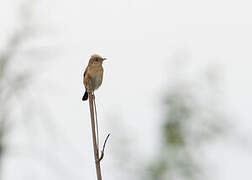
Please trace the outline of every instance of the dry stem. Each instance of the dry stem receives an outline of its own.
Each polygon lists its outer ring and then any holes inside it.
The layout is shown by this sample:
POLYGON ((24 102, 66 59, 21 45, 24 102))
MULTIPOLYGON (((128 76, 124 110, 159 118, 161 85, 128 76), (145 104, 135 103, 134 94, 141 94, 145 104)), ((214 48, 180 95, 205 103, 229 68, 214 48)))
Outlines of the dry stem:
POLYGON ((100 164, 99 155, 99 148, 98 148, 96 140, 97 140, 96 134, 94 112, 94 104, 93 102, 94 94, 92 93, 87 94, 89 95, 89 99, 90 113, 91 119, 92 133, 93 143, 94 155, 96 168, 97 180, 102 180, 100 164))

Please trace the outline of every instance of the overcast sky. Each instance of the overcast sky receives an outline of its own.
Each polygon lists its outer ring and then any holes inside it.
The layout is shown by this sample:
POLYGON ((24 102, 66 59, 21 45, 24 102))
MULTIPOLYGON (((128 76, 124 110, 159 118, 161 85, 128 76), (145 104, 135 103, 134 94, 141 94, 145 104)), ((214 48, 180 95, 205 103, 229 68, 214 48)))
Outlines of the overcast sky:
MULTIPOLYGON (((56 143, 49 146, 54 154, 50 156, 58 156, 66 166, 54 168, 53 162, 43 161, 48 155, 44 152, 39 165, 33 158, 21 157, 6 158, 5 180, 38 178, 30 172, 30 169, 42 179, 60 179, 60 174, 68 179, 74 174, 74 179, 94 179, 93 153, 91 146, 91 138, 88 105, 80 101, 84 91, 82 83, 82 75, 91 55, 97 53, 109 59, 104 64, 105 73, 103 86, 96 92, 102 138, 110 131, 112 136, 106 157, 103 164, 105 170, 104 179, 111 179, 124 178, 122 174, 115 175, 113 163, 108 162, 112 157, 113 138, 121 130, 125 130, 129 137, 136 136, 134 143, 137 151, 142 152, 141 146, 148 147, 143 150, 144 157, 153 152, 153 143, 145 140, 154 138, 161 118, 161 114, 159 108, 162 96, 169 84, 170 77, 174 77, 173 61, 175 56, 182 56, 184 67, 182 73, 177 75, 188 81, 199 73, 204 71, 208 65, 216 67, 220 71, 221 87, 223 95, 222 102, 234 125, 250 139, 252 127, 251 118, 252 96, 251 73, 252 55, 252 16, 251 5, 249 1, 225 1, 221 0, 203 1, 193 1, 179 0, 175 1, 143 0, 123 0, 119 1, 113 0, 104 1, 98 0, 87 1, 79 0, 70 1, 64 0, 38 0, 32 5, 33 15, 31 22, 37 32, 34 38, 29 40, 23 48, 24 52, 32 50, 38 51, 43 62, 35 62, 34 68, 39 74, 38 79, 29 89, 27 96, 33 95, 35 100, 40 99, 50 112, 50 116, 62 137, 56 143), (17 173, 13 174, 13 168, 17 169, 17 173), (139 129, 144 122, 144 127, 139 129), (114 127, 120 128, 115 131, 114 127)), ((251 179, 252 156, 248 151, 244 152, 240 149, 227 152, 225 148, 220 147, 212 150, 213 154, 210 158, 215 161, 219 169, 215 176, 215 180, 251 179)), ((18 8, 22 0, 5 1, 0 2, 0 50, 4 47, 7 38, 19 27, 18 8)), ((39 147, 47 141, 37 132, 36 136, 43 143, 37 142, 39 147)))

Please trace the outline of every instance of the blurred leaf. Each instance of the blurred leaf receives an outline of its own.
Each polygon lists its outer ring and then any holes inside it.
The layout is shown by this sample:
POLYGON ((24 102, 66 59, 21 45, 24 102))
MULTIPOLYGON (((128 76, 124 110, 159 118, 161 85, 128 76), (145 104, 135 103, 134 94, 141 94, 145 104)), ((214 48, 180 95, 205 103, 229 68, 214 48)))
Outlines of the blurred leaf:
MULTIPOLYGON (((224 116, 218 112, 209 100, 219 101, 216 99, 206 98, 197 92, 195 87, 191 87, 182 81, 177 81, 167 92, 163 106, 164 107, 165 115, 162 128, 162 133, 164 141, 161 149, 157 156, 148 167, 149 171, 149 179, 162 180, 168 179, 173 180, 181 179, 188 180, 205 179, 204 174, 203 163, 200 158, 196 158, 203 143, 201 142, 208 142, 209 140, 213 140, 218 137, 223 133, 225 125, 224 116), (202 98, 204 99, 203 104, 201 102, 202 98)), ((199 85, 198 89, 202 88, 200 83, 207 84, 206 88, 209 89, 208 86, 212 85, 213 77, 209 83, 207 78, 205 82, 194 80, 198 83, 190 83, 199 85)), ((209 96, 214 95, 214 91, 209 93, 209 96)))

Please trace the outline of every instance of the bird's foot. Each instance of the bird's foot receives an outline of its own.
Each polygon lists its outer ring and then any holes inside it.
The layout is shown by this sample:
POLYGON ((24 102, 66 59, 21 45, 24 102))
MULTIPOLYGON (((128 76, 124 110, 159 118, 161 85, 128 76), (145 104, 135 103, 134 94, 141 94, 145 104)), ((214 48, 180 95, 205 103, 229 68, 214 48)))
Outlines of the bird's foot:
POLYGON ((91 99, 94 100, 95 100, 95 96, 93 92, 91 95, 91 99))

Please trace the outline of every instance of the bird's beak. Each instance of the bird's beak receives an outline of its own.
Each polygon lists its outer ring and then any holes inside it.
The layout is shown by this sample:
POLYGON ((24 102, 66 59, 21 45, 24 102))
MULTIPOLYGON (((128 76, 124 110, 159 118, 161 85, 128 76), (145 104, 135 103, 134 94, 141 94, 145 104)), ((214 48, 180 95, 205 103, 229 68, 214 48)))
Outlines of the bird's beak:
POLYGON ((103 58, 103 62, 105 60, 107 60, 107 58, 103 58))

